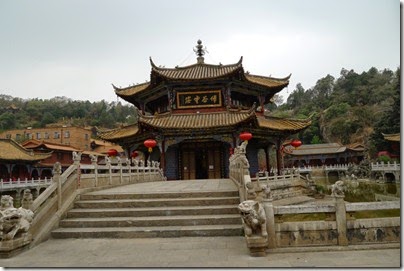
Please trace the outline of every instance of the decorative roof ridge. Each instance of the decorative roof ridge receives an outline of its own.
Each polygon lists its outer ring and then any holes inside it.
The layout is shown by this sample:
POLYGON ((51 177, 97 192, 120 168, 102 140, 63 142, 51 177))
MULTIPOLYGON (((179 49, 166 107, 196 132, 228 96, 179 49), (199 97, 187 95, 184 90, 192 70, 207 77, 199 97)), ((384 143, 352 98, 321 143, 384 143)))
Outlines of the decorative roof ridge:
POLYGON ((37 154, 32 150, 24 147, 13 139, 11 138, 7 139, 3 138, 0 138, 0 141, 8 142, 9 143, 24 153, 29 156, 36 157, 40 160, 49 157, 52 153, 53 152, 37 154))
POLYGON ((237 63, 224 65, 220 63, 218 64, 217 64, 197 63, 186 66, 181 67, 177 66, 173 68, 166 68, 158 67, 153 61, 151 57, 149 59, 153 70, 161 71, 166 70, 178 70, 192 68, 198 66, 203 66, 219 68, 230 67, 241 67, 242 65, 243 56, 242 55, 237 63))
POLYGON ((283 78, 277 78, 269 76, 255 75, 256 74, 245 73, 245 76, 248 77, 256 77, 260 78, 271 79, 277 81, 285 81, 289 80, 292 74, 291 72, 288 76, 287 76, 283 78))
POLYGON ((294 121, 306 123, 310 123, 312 122, 310 118, 302 119, 290 118, 286 118, 271 116, 264 116, 265 119, 269 119, 284 120, 294 121))
POLYGON ((400 136, 400 132, 398 133, 388 133, 390 134, 384 133, 380 133, 384 136, 400 136))
MULTIPOLYGON (((235 109, 237 110, 230 109, 222 111, 208 112, 203 112, 197 113, 197 115, 209 115, 218 114, 216 115, 231 114, 248 114, 250 115, 255 114, 255 107, 253 107, 247 110, 241 110, 235 109)), ((152 115, 146 115, 140 114, 139 117, 141 119, 150 119, 167 118, 174 115, 178 116, 196 115, 196 113, 192 112, 188 112, 180 113, 177 112, 174 114, 171 112, 166 112, 164 113, 152 115)))
POLYGON ((74 149, 78 151, 82 151, 81 150, 70 145, 61 144, 57 143, 50 142, 48 141, 44 141, 42 140, 38 146, 44 145, 49 147, 50 146, 68 147, 74 149))
POLYGON ((327 143, 309 144, 302 144, 299 148, 311 149, 315 149, 332 148, 336 148, 347 147, 337 142, 330 142, 332 143, 327 143))
POLYGON ((127 87, 122 88, 115 86, 112 82, 111 84, 113 87, 115 91, 123 91, 134 87, 138 87, 144 85, 150 85, 150 81, 149 81, 142 83, 138 84, 130 85, 127 87))
MULTIPOLYGON (((134 124, 123 125, 120 127, 110 129, 106 128, 102 128, 96 127, 95 126, 97 133, 106 133, 116 131, 122 130, 120 129, 134 126, 138 126, 138 124, 136 123, 132 123, 134 124)), ((141 115, 140 115, 138 116, 143 116, 141 115)))

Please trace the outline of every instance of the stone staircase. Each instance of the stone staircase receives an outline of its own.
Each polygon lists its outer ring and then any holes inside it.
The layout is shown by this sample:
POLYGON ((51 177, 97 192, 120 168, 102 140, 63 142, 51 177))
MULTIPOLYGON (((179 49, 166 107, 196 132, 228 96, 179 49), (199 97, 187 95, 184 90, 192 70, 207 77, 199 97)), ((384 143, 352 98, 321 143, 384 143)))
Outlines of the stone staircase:
POLYGON ((237 191, 193 191, 191 192, 166 192, 134 193, 90 193, 81 195, 80 199, 74 203, 74 208, 67 213, 66 218, 62 219, 58 229, 52 231, 52 238, 137 238, 160 237, 203 236, 238 236, 243 234, 241 217, 238 211, 239 197, 237 191))

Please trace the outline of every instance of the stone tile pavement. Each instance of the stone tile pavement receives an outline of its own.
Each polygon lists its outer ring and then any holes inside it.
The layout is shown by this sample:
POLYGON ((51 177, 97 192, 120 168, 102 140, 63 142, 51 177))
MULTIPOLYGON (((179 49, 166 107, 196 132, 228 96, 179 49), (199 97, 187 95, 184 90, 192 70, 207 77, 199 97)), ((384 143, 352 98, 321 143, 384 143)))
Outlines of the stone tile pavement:
POLYGON ((286 267, 291 268, 360 268, 371 268, 375 267, 382 268, 392 267, 399 268, 401 264, 401 257, 399 245, 391 246, 374 246, 365 250, 358 247, 322 247, 313 251, 306 248, 268 250, 267 257, 251 257, 243 237, 183 237, 179 238, 152 238, 130 239, 51 239, 10 259, 0 259, 0 266, 5 267, 31 268, 35 267, 50 268, 75 268, 79 267, 90 268, 115 268, 119 267, 134 268, 148 267, 157 268, 181 267, 196 268, 249 268, 256 267, 271 268, 275 267, 280 268, 286 267))
MULTIPOLYGON (((372 268, 401 267, 401 261, 400 244, 390 245, 302 248, 291 248, 268 250, 266 257, 250 257, 244 237, 234 236, 232 237, 197 237, 163 238, 115 239, 50 239, 12 258, 0 260, 0 267, 27 268, 76 268, 80 267, 89 268, 117 268, 121 267, 134 268, 150 267, 155 268, 180 268, 184 267, 193 268, 251 268, 255 267, 270 268, 357 268, 361 267, 372 268)), ((119 192, 123 193, 144 192, 196 191, 205 190, 212 191, 237 189, 230 180, 221 179, 214 182, 208 180, 143 183, 112 188, 92 193, 119 192)))

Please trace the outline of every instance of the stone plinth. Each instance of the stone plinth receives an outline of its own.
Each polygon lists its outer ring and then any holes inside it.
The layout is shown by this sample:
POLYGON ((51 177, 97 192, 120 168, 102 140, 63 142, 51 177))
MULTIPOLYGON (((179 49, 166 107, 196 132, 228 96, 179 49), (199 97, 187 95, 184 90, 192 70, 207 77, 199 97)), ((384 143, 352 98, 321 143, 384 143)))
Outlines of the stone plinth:
POLYGON ((250 251, 250 255, 254 257, 262 257, 266 256, 266 250, 268 246, 268 243, 267 238, 260 236, 255 236, 247 237, 246 235, 247 247, 248 247, 250 251))
POLYGON ((21 252, 26 248, 28 247, 28 244, 30 244, 32 240, 32 235, 29 233, 23 233, 22 235, 11 240, 6 240, 0 241, 0 258, 9 258, 21 252))

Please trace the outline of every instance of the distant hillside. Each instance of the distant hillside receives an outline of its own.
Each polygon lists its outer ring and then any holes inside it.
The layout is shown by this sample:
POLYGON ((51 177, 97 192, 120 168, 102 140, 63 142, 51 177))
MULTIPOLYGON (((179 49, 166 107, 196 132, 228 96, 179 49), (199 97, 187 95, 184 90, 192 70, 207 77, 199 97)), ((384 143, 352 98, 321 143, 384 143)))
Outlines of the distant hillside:
MULTIPOLYGON (((358 74, 353 70, 342 69, 338 78, 328 75, 318 80, 315 87, 305 90, 299 82, 284 104, 277 106, 282 101, 277 94, 274 98, 275 103, 268 105, 269 114, 274 116, 305 119, 309 117, 312 121, 312 125, 297 136, 304 144, 327 143, 338 142, 342 144, 361 143, 365 145, 370 156, 379 150, 389 149, 389 144, 384 140, 381 133, 400 133, 400 71, 399 67, 395 72, 387 69, 379 70, 373 67, 366 72, 358 74)), ((133 105, 123 105, 119 102, 101 102, 78 101, 63 97, 56 97, 49 100, 37 99, 25 99, 13 97, 6 95, 0 95, 0 131, 30 127, 44 127, 48 124, 55 123, 70 124, 80 126, 96 126, 104 128, 113 128, 121 125, 134 123, 137 118, 136 110, 133 105)))
POLYGON ((64 97, 56 97, 48 100, 38 99, 26 99, 18 98, 6 95, 0 95, 0 131, 12 129, 19 129, 29 127, 39 128, 44 127, 48 124, 54 123, 69 124, 80 126, 95 126, 107 128, 113 128, 123 124, 127 124, 134 123, 137 117, 135 109, 133 105, 123 105, 119 102, 107 102, 103 100, 99 102, 79 101, 74 100, 64 97))
POLYGON ((373 67, 366 72, 358 74, 353 70, 341 69, 340 77, 336 79, 330 75, 318 80, 314 87, 306 90, 299 83, 288 98, 286 103, 273 110, 270 115, 295 118, 311 118, 312 122, 311 126, 297 136, 306 144, 338 142, 342 144, 363 143, 371 156, 378 150, 389 147, 383 139, 381 133, 400 133, 400 69, 393 71, 386 69, 380 71, 373 67))

